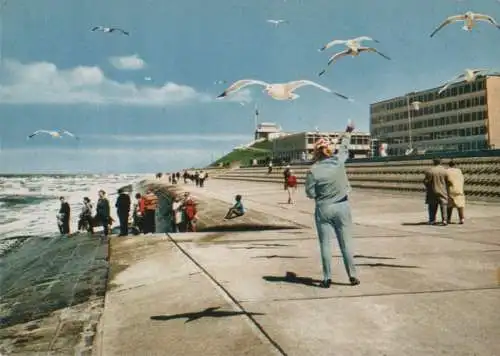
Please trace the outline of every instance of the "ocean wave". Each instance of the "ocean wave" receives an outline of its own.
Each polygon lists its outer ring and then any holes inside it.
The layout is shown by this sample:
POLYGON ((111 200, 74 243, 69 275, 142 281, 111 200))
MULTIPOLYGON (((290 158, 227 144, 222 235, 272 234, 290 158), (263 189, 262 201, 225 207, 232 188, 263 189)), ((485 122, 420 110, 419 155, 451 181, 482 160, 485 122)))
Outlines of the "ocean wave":
POLYGON ((88 196, 94 204, 94 210, 98 191, 103 188, 108 194, 112 211, 112 217, 117 220, 114 204, 116 190, 125 185, 134 183, 145 178, 143 175, 121 175, 43 176, 39 175, 29 176, 18 176, 0 177, 0 240, 17 236, 44 236, 58 232, 56 216, 60 206, 59 197, 64 196, 70 205, 71 209, 70 223, 72 232, 76 230, 77 223, 79 214, 83 205, 83 197, 88 196))

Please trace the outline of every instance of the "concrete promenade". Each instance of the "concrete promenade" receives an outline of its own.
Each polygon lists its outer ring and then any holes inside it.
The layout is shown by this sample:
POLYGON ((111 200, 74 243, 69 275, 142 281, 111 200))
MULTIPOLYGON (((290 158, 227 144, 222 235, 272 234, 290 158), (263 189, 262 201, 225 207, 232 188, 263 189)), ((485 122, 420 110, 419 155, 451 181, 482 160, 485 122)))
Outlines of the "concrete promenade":
POLYGON ((500 355, 500 283, 500 205, 475 203, 466 206, 466 225, 453 224, 446 227, 425 225, 426 211, 422 196, 398 195, 356 189, 350 196, 355 224, 353 244, 361 285, 349 286, 335 240, 333 253, 334 285, 329 289, 318 288, 316 284, 321 277, 319 250, 312 217, 313 203, 306 198, 300 186, 295 207, 285 204, 288 196, 278 184, 209 180, 205 189, 179 184, 181 188, 192 191, 195 197, 220 199, 230 205, 235 194, 241 193, 246 208, 299 224, 303 227, 293 230, 197 233, 123 238, 112 238, 110 248, 111 280, 93 354, 106 356, 125 355, 365 355, 500 355))

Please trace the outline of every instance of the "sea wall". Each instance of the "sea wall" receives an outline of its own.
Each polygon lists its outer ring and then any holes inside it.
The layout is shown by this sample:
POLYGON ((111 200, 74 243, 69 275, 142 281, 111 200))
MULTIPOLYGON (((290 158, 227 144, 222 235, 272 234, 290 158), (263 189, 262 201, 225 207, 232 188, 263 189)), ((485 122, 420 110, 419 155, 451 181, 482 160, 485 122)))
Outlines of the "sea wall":
MULTIPOLYGON (((211 232, 234 231, 290 229, 299 227, 292 222, 271 217, 259 212, 253 211, 249 211, 243 216, 236 219, 228 220, 223 219, 231 204, 218 199, 210 198, 203 195, 203 188, 199 188, 201 193, 192 193, 192 196, 196 203, 198 212, 197 232, 211 232)), ((172 232, 172 215, 171 210, 173 197, 186 191, 190 191, 193 183, 188 183, 170 184, 167 179, 160 179, 158 180, 146 180, 139 183, 135 189, 141 193, 145 192, 147 188, 151 188, 159 198, 159 202, 162 207, 157 210, 156 221, 157 224, 156 233, 167 233, 172 232)))
MULTIPOLYGON (((348 176, 352 187, 357 188, 395 191, 424 192, 423 180, 425 171, 432 165, 432 159, 394 160, 384 160, 374 161, 366 160, 360 161, 354 160, 346 164, 348 176)), ((496 156, 476 157, 454 157, 453 159, 459 168, 463 171, 465 178, 465 192, 467 197, 476 200, 489 200, 500 201, 500 155, 496 156)), ((244 167, 231 170, 216 176, 215 179, 219 179, 283 183, 283 167, 273 167, 272 173, 268 175, 268 167, 244 167)), ((310 169, 310 165, 292 165, 292 169, 297 176, 299 185, 304 183, 306 172, 310 169)), ((448 160, 444 160, 445 165, 448 160)))
POLYGON ((24 238, 19 244, 0 259, 0 267, 2 271, 0 294, 1 303, 0 308, 0 355, 18 354, 23 355, 52 354, 57 355, 90 355, 96 328, 103 307, 108 273, 108 247, 107 240, 84 234, 70 237, 53 236, 24 238))

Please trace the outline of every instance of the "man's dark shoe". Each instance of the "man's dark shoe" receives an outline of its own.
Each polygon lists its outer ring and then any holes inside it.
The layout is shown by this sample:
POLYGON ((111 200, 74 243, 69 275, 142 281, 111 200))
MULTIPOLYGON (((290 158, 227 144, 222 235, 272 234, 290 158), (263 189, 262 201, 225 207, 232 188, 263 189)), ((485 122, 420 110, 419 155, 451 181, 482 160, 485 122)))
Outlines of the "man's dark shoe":
POLYGON ((359 279, 358 279, 354 277, 350 277, 349 279, 352 286, 359 285, 360 283, 359 279))
POLYGON ((321 287, 324 288, 330 288, 331 284, 331 279, 326 279, 328 280, 323 280, 320 284, 321 287))

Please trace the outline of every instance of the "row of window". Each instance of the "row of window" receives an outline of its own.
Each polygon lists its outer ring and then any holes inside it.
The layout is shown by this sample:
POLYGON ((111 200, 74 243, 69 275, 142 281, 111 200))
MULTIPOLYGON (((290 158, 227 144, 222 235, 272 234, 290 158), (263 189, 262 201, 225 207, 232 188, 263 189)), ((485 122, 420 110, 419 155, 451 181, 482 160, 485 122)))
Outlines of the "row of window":
MULTIPOLYGON (((411 116, 412 118, 417 117, 439 113, 452 111, 462 109, 469 108, 486 105, 486 96, 477 96, 479 97, 470 98, 462 100, 435 105, 422 107, 419 111, 412 111, 411 116)), ((408 118, 408 111, 403 111, 385 115, 383 115, 372 119, 373 124, 380 124, 397 120, 406 119, 408 118)))
MULTIPOLYGON (((457 144, 455 143, 451 144, 429 145, 420 145, 416 150, 426 150, 427 152, 434 151, 472 151, 479 150, 488 149, 488 144, 486 140, 475 140, 477 141, 466 142, 457 144)), ((407 149, 396 149, 389 146, 387 151, 389 155, 404 155, 406 150, 407 149)))
MULTIPOLYGON (((486 129, 483 125, 478 127, 472 127, 461 129, 433 132, 426 134, 412 135, 413 142, 417 142, 435 140, 450 138, 475 136, 482 135, 486 135, 486 129)), ((405 143, 409 142, 409 137, 407 132, 404 136, 396 137, 391 137, 380 140, 382 141, 391 144, 405 143)))
MULTIPOLYGON (((470 83, 464 83, 460 85, 451 86, 445 91, 439 95, 437 94, 441 88, 435 88, 437 90, 410 96, 410 101, 430 102, 434 100, 438 100, 443 98, 466 94, 482 90, 484 90, 486 86, 486 81, 482 78, 470 83)), ((407 97, 403 97, 398 99, 384 103, 376 104, 371 105, 371 113, 375 113, 387 110, 393 110, 399 108, 407 107, 407 97)))
MULTIPOLYGON (((460 113, 437 118, 429 119, 425 120, 411 121, 411 125, 412 129, 419 129, 433 127, 438 127, 453 124, 460 124, 464 123, 480 121, 484 121, 487 117, 487 111, 481 111, 466 113, 460 113)), ((372 129, 372 134, 374 137, 395 132, 406 131, 408 130, 408 122, 399 124, 381 127, 372 129)))

